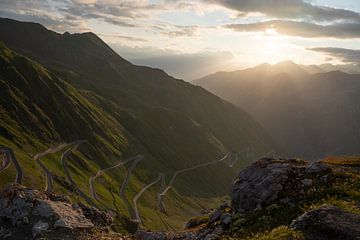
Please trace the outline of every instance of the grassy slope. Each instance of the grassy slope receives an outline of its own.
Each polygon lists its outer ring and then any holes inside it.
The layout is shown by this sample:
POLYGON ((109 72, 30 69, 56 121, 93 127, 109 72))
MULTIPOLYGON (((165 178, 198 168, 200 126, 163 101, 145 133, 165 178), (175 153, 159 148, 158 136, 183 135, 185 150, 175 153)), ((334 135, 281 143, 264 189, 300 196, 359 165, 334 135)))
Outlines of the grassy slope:
MULTIPOLYGON (((1 46, 1 88, 3 99, 1 97, 0 142, 14 148, 26 171, 26 184, 37 186, 43 182, 39 168, 31 161, 31 157, 37 152, 63 141, 70 141, 81 138, 89 140, 90 146, 80 148, 82 154, 77 154, 76 161, 72 166, 73 173, 83 190, 87 192, 87 178, 99 168, 113 164, 120 158, 142 153, 146 156, 146 161, 140 164, 131 180, 128 190, 129 196, 133 196, 141 187, 143 183, 155 178, 158 170, 167 173, 168 180, 173 171, 202 162, 211 161, 221 156, 229 149, 240 150, 249 145, 256 153, 267 152, 272 146, 272 142, 256 123, 243 111, 199 88, 179 80, 173 79, 161 71, 132 65, 117 55, 93 34, 62 35, 47 30, 39 25, 0 20, 1 37, 8 45, 46 65, 52 71, 1 46)), ((208 207, 211 202, 205 199, 220 197, 227 192, 227 187, 235 171, 223 164, 219 165, 195 171, 179 178, 175 185, 177 191, 170 191, 168 206, 171 213, 170 217, 163 216, 179 227, 179 220, 185 220, 187 216, 199 210, 201 204, 208 207)), ((109 189, 114 191, 116 205, 123 213, 125 208, 116 193, 124 172, 119 170, 107 175, 97 186, 106 206, 114 208, 112 195, 109 189)), ((153 211, 156 188, 145 194, 141 202, 148 226, 161 228, 159 218, 153 211)), ((53 168, 57 175, 62 175, 57 158, 49 158, 47 162, 53 168)), ((10 178, 12 173, 7 171, 2 184, 10 178)), ((245 159, 238 167, 247 164, 245 159)))

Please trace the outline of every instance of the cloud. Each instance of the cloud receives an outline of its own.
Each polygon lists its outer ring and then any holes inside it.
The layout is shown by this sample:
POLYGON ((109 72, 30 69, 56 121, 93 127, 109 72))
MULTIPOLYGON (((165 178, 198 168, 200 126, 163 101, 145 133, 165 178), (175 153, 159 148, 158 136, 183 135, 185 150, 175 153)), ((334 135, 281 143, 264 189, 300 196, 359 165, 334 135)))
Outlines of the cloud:
POLYGON ((348 10, 315 5, 305 1, 301 0, 202 0, 205 2, 221 5, 230 9, 235 10, 242 14, 258 12, 271 17, 282 18, 314 20, 315 21, 336 21, 341 20, 353 22, 360 22, 360 13, 348 10))
POLYGON ((230 52, 222 51, 204 51, 193 53, 182 53, 167 49, 161 49, 149 47, 129 47, 117 44, 110 44, 114 50, 134 64, 141 65, 164 69, 168 74, 181 79, 190 80, 196 79, 221 70, 234 70, 239 68, 238 64, 234 56, 230 52))
POLYGON ((98 35, 102 37, 117 39, 123 40, 131 42, 147 42, 148 40, 143 38, 135 37, 126 35, 118 34, 107 34, 99 33, 96 35, 98 35))
POLYGON ((323 53, 332 57, 334 57, 341 60, 342 62, 346 63, 350 63, 358 65, 360 65, 360 50, 348 49, 344 48, 324 47, 319 47, 317 48, 308 48, 308 50, 319 52, 323 53))
POLYGON ((22 21, 28 21, 40 23, 51 29, 58 31, 89 31, 89 29, 84 21, 79 16, 68 14, 60 14, 56 11, 57 5, 52 4, 52 1, 38 1, 34 0, 32 1, 10 0, 0 0, 0 16, 15 19, 22 21))
POLYGON ((233 24, 225 25, 226 28, 229 28, 239 32, 265 32, 269 29, 274 29, 277 33, 285 35, 302 37, 309 38, 320 38, 324 37, 331 38, 360 38, 360 23, 346 23, 348 22, 335 23, 327 25, 322 25, 313 23, 283 20, 273 20, 267 21, 254 23, 242 24, 233 24))
POLYGON ((176 25, 166 24, 166 25, 165 29, 164 26, 160 32, 163 34, 173 38, 174 37, 182 37, 186 36, 189 37, 196 36, 200 27, 195 25, 185 26, 176 25))

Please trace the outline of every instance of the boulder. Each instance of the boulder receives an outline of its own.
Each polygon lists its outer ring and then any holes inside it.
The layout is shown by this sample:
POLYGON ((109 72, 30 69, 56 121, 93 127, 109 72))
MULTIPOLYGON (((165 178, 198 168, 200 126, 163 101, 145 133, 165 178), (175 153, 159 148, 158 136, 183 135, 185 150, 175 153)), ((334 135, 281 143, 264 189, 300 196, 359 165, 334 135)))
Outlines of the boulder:
POLYGON ((47 222, 39 221, 33 225, 32 230, 33 236, 35 237, 42 234, 43 233, 48 230, 49 226, 49 224, 47 222))
POLYGON ((299 231, 303 232, 306 240, 336 240, 340 239, 345 240, 353 240, 360 239, 360 215, 358 214, 348 212, 340 208, 334 206, 328 205, 324 205, 320 207, 307 212, 300 216, 292 222, 291 227, 299 231))
POLYGON ((237 178, 234 181, 232 185, 230 194, 232 202, 232 208, 237 212, 244 212, 262 208, 278 198, 279 194, 283 189, 283 186, 288 179, 291 173, 295 172, 295 170, 300 168, 304 169, 307 162, 295 159, 283 160, 268 158, 263 158, 241 171, 237 178))
POLYGON ((45 237, 47 239, 53 239, 45 236, 60 236, 65 233, 69 236, 74 236, 78 233, 94 229, 94 227, 107 226, 106 224, 111 222, 106 214, 92 207, 88 207, 84 205, 71 204, 68 198, 54 195, 55 194, 48 195, 42 192, 21 186, 22 185, 14 184, 7 187, 0 192, 0 239, 29 239, 45 237))

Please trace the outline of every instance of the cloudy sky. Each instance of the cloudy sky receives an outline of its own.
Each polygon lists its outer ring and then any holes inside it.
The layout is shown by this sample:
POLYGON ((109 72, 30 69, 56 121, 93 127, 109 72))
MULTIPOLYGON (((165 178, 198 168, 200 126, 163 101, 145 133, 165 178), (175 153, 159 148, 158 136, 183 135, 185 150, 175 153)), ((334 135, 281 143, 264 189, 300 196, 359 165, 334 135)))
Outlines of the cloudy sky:
POLYGON ((27 21, 38 22, 53 30, 60 32, 82 32, 91 31, 97 34, 121 55, 134 63, 162 68, 172 75, 189 80, 220 70, 231 70, 243 68, 266 62, 275 63, 289 59, 301 64, 345 64, 359 67, 360 59, 360 0, 354 0, 25 0, 0 0, 0 16, 27 21))

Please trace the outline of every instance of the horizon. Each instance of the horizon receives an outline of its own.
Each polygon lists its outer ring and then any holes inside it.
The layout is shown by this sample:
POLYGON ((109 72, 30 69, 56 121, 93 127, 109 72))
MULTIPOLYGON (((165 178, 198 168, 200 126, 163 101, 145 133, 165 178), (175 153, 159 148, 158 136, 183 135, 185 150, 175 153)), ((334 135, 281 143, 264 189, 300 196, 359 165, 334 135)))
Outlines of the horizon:
POLYGON ((299 0, 293 1, 281 0, 273 1, 272 6, 265 0, 250 1, 214 0, 209 1, 179 0, 141 0, 131 1, 85 0, 74 0, 66 2, 51 1, 43 2, 39 1, 27 2, 6 0, 0 2, 0 16, 21 21, 37 22, 56 32, 94 32, 120 55, 135 64, 164 69, 169 75, 189 81, 220 71, 231 71, 244 69, 264 63, 274 64, 288 60, 304 65, 318 65, 327 64, 336 65, 334 69, 356 74, 360 63, 360 53, 358 49, 360 34, 360 2, 352 0, 338 2, 333 0, 303 1, 299 0))

